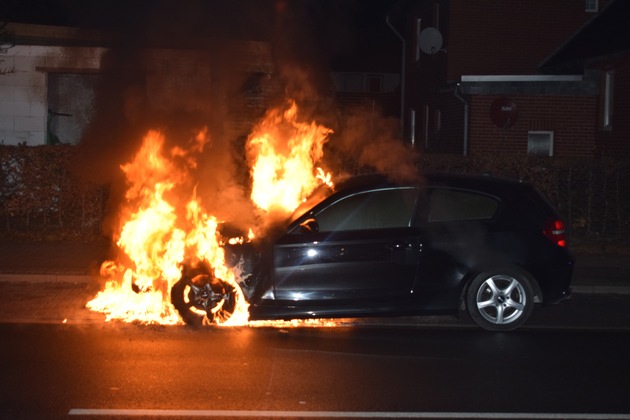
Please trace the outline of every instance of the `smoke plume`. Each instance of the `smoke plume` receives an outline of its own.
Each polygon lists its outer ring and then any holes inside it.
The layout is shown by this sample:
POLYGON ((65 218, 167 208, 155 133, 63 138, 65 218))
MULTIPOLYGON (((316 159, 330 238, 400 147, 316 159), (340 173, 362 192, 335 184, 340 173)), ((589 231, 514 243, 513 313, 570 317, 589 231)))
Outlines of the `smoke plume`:
POLYGON ((353 46, 344 21, 353 9, 335 2, 320 7, 317 1, 258 0, 237 2, 192 0, 181 4, 167 1, 147 2, 152 6, 134 12, 135 19, 122 19, 114 29, 109 48, 101 62, 100 83, 96 92, 96 112, 80 143, 76 168, 86 179, 111 186, 109 218, 105 221, 104 232, 108 237, 117 226, 117 211, 124 199, 125 182, 119 166, 131 161, 148 130, 160 130, 168 143, 164 147, 186 147, 191 138, 205 129, 207 142, 196 167, 196 193, 208 211, 221 219, 237 222, 243 227, 254 225, 257 216, 249 198, 250 179, 245 154, 245 143, 255 121, 271 107, 293 99, 299 104, 301 118, 307 121, 315 120, 335 131, 327 145, 326 165, 335 172, 356 172, 371 170, 389 173, 398 179, 414 177, 415 171, 412 154, 400 141, 398 120, 381 116, 377 109, 343 110, 335 100, 335 90, 330 75, 330 48, 339 53, 353 46), (253 39, 265 41, 250 43, 240 41, 253 39))

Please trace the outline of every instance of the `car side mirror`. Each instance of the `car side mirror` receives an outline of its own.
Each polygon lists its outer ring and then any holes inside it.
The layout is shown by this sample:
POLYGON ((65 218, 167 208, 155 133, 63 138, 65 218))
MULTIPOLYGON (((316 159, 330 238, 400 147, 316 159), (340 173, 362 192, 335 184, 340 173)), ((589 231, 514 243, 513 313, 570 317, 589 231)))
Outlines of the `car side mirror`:
POLYGON ((317 220, 313 218, 309 218, 300 224, 300 230, 299 228, 300 233, 314 233, 319 232, 319 228, 317 220))

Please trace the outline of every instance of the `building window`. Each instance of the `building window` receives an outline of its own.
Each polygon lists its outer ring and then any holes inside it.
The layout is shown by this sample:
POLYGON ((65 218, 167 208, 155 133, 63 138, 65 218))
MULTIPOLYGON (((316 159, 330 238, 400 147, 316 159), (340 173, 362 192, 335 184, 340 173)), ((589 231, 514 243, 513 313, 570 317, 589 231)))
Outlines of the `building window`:
POLYGON ((603 128, 606 130, 612 130, 613 97, 614 87, 614 70, 608 70, 605 74, 604 86, 603 111, 603 128))
POLYGON ((420 43, 420 35, 422 30, 421 19, 417 17, 416 22, 416 26, 415 28, 416 32, 415 53, 415 60, 417 63, 420 59, 421 54, 420 43))
POLYGON ((441 131, 442 117, 441 110, 437 109, 436 111, 435 109, 434 118, 435 118, 434 122, 435 132, 439 134, 441 131))
POLYGON ((410 108, 410 137, 412 148, 413 149, 415 149, 416 137, 416 110, 412 108, 411 110, 410 108))
POLYGON ((423 105, 423 122, 422 128, 425 144, 425 150, 434 149, 435 148, 440 138, 442 122, 442 117, 441 110, 436 108, 431 107, 428 105, 423 105))
POLYGON ((528 131, 528 155, 545 156, 553 156, 553 131, 528 131))
POLYGON ((48 144, 64 143, 69 144, 78 144, 81 139, 86 128, 92 119, 95 107, 95 90, 98 78, 97 74, 88 73, 84 74, 60 73, 48 73, 47 80, 47 129, 46 138, 48 144))
POLYGON ((425 144, 425 149, 428 150, 429 148, 429 123, 430 109, 428 105, 424 105, 423 108, 424 112, 423 121, 423 133, 425 144))
POLYGON ((585 0, 585 11, 588 12, 597 13, 598 11, 598 0, 585 0))

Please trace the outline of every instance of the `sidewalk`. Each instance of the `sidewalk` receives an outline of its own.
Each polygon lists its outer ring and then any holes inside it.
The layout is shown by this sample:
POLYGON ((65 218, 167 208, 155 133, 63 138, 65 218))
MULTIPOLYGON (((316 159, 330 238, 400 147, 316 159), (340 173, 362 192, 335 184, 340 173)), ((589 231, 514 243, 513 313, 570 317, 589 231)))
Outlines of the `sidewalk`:
MULTIPOLYGON (((95 283, 101 263, 108 258, 112 246, 105 238, 98 241, 19 242, 0 240, 0 281, 95 283)), ((620 255, 576 255, 576 264, 573 281, 573 289, 575 293, 617 293, 630 294, 630 256, 620 255)))
POLYGON ((600 255, 576 254, 576 264, 572 283, 574 292, 579 293, 615 293, 630 294, 630 255, 618 255, 614 254, 600 255))
POLYGON ((104 238, 97 241, 82 241, 78 240, 39 242, 0 240, 0 275, 5 277, 17 274, 21 275, 54 277, 73 276, 83 276, 91 274, 97 274, 101 262, 107 259, 110 245, 104 238))

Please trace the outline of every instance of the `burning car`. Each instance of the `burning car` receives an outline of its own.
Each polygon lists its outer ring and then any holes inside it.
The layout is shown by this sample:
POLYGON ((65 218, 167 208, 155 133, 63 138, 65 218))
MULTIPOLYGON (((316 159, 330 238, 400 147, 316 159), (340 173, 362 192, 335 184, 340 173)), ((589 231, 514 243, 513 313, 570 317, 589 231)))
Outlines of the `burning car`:
POLYGON ((323 184, 294 212, 294 216, 276 233, 248 242, 223 244, 227 264, 241 271, 237 287, 215 275, 210 266, 202 264, 186 268, 171 290, 171 301, 184 322, 193 324, 230 318, 241 293, 247 302, 250 320, 268 320, 437 314, 457 314, 463 307, 480 327, 490 330, 512 330, 526 322, 536 302, 545 305, 559 302, 570 297, 574 259, 567 247, 564 224, 550 205, 528 184, 485 176, 426 176, 419 182, 395 183, 380 174, 353 178, 332 188, 323 184))

